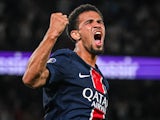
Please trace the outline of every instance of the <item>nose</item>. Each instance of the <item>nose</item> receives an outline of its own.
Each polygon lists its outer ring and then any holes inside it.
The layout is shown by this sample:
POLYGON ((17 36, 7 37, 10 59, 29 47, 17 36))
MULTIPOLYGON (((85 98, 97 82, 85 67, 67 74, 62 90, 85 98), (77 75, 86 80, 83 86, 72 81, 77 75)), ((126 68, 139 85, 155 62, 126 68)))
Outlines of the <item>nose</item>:
POLYGON ((93 28, 97 30, 101 30, 102 29, 101 25, 97 24, 95 24, 93 28))
POLYGON ((102 24, 97 21, 96 20, 93 24, 94 28, 101 28, 102 26, 102 24))

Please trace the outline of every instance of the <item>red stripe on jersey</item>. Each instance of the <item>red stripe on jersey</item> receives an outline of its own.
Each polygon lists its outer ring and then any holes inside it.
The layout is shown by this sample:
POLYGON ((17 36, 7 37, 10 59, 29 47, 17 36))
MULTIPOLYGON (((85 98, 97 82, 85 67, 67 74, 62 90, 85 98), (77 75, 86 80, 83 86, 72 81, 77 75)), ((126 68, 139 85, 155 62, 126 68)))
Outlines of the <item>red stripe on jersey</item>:
MULTIPOLYGON (((91 69, 91 73, 93 85, 96 90, 104 94, 105 94, 105 91, 102 83, 102 79, 103 79, 101 75, 96 71, 93 69, 91 69)), ((99 109, 94 108, 92 111, 90 120, 100 120, 104 119, 104 113, 103 112, 98 110, 99 109)))
POLYGON ((101 75, 96 71, 93 69, 91 70, 92 80, 93 84, 95 89, 100 92, 104 94, 105 92, 104 87, 103 89, 102 79, 103 79, 101 75))
POLYGON ((104 114, 98 110, 96 109, 95 108, 92 112, 92 116, 91 120, 100 120, 104 119, 104 114))

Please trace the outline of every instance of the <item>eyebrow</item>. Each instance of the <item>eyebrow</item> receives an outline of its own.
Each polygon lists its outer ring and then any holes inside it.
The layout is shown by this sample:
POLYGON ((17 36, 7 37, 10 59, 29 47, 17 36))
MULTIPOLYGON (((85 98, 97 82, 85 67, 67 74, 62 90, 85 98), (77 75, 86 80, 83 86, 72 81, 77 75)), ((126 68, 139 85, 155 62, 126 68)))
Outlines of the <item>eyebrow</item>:
MULTIPOLYGON (((92 22, 95 20, 91 18, 87 20, 83 23, 92 22)), ((100 19, 96 20, 96 22, 100 23, 104 23, 103 19, 100 19)))

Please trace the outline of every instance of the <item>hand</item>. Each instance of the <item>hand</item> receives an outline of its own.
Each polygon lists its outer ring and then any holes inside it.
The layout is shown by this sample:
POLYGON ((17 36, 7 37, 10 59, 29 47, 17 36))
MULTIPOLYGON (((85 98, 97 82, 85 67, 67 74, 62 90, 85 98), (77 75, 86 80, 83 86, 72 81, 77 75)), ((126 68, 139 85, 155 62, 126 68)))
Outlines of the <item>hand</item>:
POLYGON ((50 23, 49 28, 47 33, 49 37, 50 36, 52 38, 54 38, 56 35, 56 37, 60 36, 60 35, 64 30, 66 26, 69 22, 67 16, 68 15, 64 15, 61 13, 52 13, 51 17, 50 18, 50 23))

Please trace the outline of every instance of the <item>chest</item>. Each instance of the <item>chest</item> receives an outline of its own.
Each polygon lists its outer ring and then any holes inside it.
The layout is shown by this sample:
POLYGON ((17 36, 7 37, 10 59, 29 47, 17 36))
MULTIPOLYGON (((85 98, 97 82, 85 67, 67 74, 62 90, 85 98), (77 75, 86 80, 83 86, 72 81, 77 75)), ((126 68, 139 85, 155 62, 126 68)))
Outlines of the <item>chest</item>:
POLYGON ((66 82, 73 85, 74 86, 76 86, 83 89, 88 88, 94 90, 92 91, 97 91, 103 94, 106 94, 107 92, 108 87, 108 83, 106 79, 103 76, 98 69, 95 69, 89 66, 84 65, 80 63, 73 63, 70 67, 65 70, 66 71, 65 76, 65 82, 66 82))

